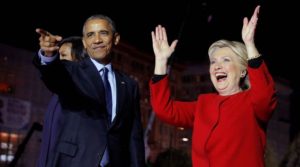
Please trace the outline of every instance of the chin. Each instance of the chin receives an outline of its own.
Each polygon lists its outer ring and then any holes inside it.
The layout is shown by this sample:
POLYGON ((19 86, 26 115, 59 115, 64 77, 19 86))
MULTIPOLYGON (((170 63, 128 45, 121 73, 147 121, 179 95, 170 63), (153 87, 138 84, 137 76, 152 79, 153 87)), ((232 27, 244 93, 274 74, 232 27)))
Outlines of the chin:
POLYGON ((91 56, 91 57, 97 60, 102 60, 106 58, 106 56, 104 55, 95 55, 91 56))

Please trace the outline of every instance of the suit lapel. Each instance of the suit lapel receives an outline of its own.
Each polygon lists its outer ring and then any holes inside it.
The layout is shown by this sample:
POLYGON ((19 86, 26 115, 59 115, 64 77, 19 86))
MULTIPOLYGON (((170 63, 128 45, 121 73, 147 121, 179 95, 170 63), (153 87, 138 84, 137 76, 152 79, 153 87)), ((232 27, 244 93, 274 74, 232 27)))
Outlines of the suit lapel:
MULTIPOLYGON (((96 94, 95 91, 89 93, 94 95, 96 99, 101 101, 105 103, 105 99, 103 99, 104 95, 104 87, 103 82, 98 71, 97 70, 95 66, 91 61, 90 59, 85 59, 82 63, 82 69, 86 72, 84 73, 88 76, 88 80, 92 83, 90 84, 96 89, 88 89, 91 90, 96 90, 96 94)), ((124 102, 126 97, 127 83, 122 76, 118 71, 114 69, 115 76, 116 82, 116 95, 117 99, 116 104, 116 114, 110 127, 111 128, 119 121, 121 116, 123 105, 124 107, 124 102)))
POLYGON ((91 92, 87 92, 90 94, 93 94, 95 98, 101 102, 102 100, 103 102, 104 92, 104 87, 103 82, 100 75, 95 66, 88 57, 87 60, 86 58, 82 63, 82 68, 87 76, 89 81, 91 82, 91 86, 93 86, 93 88, 90 88, 91 92))
POLYGON ((125 99, 126 95, 126 90, 127 84, 123 78, 117 70, 115 70, 116 86, 116 94, 117 98, 116 107, 116 115, 112 122, 111 127, 120 119, 121 114, 125 99))

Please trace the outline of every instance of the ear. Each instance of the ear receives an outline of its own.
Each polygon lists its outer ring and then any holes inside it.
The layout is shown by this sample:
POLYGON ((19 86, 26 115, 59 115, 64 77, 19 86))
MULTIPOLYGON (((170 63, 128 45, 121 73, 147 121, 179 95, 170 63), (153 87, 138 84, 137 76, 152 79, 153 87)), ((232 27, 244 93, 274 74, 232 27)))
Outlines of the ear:
POLYGON ((114 45, 118 45, 119 41, 120 41, 120 37, 119 33, 115 33, 114 36, 114 45))
POLYGON ((86 49, 86 43, 84 39, 82 39, 82 44, 83 42, 84 49, 86 49))
POLYGON ((243 70, 241 74, 241 78, 244 78, 246 76, 247 72, 246 70, 243 70))

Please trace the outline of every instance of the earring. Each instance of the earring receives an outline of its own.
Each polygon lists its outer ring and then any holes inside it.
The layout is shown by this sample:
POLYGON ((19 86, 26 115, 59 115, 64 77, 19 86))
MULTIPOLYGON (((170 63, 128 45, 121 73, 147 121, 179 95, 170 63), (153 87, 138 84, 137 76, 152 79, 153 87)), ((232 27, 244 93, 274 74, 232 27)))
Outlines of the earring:
POLYGON ((243 71, 241 74, 241 78, 244 78, 246 76, 247 72, 248 71, 243 71))

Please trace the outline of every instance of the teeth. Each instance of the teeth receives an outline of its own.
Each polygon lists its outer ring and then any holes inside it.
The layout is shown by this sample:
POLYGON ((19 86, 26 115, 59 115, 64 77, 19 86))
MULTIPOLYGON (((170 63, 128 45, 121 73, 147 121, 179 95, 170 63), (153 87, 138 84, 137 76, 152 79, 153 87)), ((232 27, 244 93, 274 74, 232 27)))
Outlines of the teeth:
POLYGON ((215 73, 215 76, 217 80, 219 80, 223 78, 227 78, 227 74, 223 72, 217 72, 219 73, 215 73))
POLYGON ((216 77, 223 76, 227 76, 227 74, 225 73, 216 73, 215 75, 216 77))

